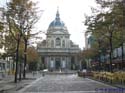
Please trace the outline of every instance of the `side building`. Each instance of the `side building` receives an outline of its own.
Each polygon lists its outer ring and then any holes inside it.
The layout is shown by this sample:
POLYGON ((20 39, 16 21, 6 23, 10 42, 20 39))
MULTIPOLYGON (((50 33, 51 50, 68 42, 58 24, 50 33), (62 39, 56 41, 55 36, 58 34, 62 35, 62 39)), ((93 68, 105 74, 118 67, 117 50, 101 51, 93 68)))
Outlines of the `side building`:
POLYGON ((78 69, 79 65, 78 52, 79 54, 80 50, 79 46, 74 44, 70 39, 70 35, 67 29, 67 28, 64 23, 60 19, 59 11, 57 11, 56 15, 55 20, 52 21, 49 26, 46 34, 46 39, 41 42, 42 43, 37 44, 37 50, 40 56, 40 60, 43 66, 43 68, 46 68, 50 70, 59 70, 59 69, 63 70, 70 69, 68 70, 73 70, 78 69))

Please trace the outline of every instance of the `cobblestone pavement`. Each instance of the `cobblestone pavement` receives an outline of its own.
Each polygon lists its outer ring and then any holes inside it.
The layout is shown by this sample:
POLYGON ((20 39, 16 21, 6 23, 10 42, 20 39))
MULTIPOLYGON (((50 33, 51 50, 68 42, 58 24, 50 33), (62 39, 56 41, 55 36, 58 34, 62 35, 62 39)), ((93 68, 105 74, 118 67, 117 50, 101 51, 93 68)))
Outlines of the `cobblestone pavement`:
POLYGON ((37 74, 33 75, 32 73, 27 73, 26 77, 27 78, 22 80, 19 82, 18 80, 18 83, 14 83, 14 75, 7 75, 3 78, 0 80, 0 93, 17 93, 17 91, 24 87, 28 85, 32 82, 43 75, 39 74, 37 74))
POLYGON ((34 82, 31 84, 27 86, 23 89, 18 92, 21 93, 125 93, 125 91, 123 91, 119 88, 116 88, 109 85, 107 85, 103 83, 98 82, 87 78, 83 78, 79 77, 76 75, 47 75, 38 79, 34 82))

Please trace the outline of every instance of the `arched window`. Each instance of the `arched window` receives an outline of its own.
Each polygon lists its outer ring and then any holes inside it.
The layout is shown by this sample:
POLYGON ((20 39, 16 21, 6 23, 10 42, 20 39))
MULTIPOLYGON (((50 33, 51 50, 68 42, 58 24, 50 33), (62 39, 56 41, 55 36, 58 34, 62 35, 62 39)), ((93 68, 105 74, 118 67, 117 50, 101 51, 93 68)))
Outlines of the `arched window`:
POLYGON ((56 46, 61 46, 61 42, 60 38, 56 38, 56 46))
POLYGON ((63 40, 62 43, 62 47, 65 47, 65 40, 63 40))
POLYGON ((51 40, 51 47, 54 47, 54 40, 51 40))

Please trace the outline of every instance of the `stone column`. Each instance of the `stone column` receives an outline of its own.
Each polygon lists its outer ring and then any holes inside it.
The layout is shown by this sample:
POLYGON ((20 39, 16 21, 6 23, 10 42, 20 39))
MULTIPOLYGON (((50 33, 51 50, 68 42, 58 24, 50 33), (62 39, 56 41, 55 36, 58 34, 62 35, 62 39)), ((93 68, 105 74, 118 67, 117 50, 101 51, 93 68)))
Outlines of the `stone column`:
POLYGON ((56 67, 55 57, 53 57, 54 65, 54 69, 55 71, 56 67))
POLYGON ((68 69, 68 56, 66 56, 66 67, 64 68, 68 69))
POLYGON ((66 61, 67 59, 66 64, 66 68, 68 69, 72 68, 70 67, 71 63, 70 56, 66 56, 66 61))
POLYGON ((79 65, 78 60, 76 55, 75 57, 75 69, 78 69, 79 65))
POLYGON ((63 57, 62 60, 61 64, 61 68, 64 70, 66 67, 66 57, 63 57))
POLYGON ((71 70, 71 56, 69 56, 68 68, 71 70))
POLYGON ((49 60, 47 55, 45 58, 46 66, 49 70, 49 60))
POLYGON ((62 70, 62 67, 63 57, 60 57, 60 67, 62 70))
POLYGON ((50 70, 51 67, 51 63, 50 62, 51 60, 49 55, 48 57, 48 67, 50 70))

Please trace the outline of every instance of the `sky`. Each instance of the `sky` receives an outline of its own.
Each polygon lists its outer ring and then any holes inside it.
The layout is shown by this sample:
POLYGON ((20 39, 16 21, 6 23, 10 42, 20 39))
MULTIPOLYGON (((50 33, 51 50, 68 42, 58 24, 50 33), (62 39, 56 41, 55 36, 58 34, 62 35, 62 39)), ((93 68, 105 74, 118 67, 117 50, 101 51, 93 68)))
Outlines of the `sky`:
MULTIPOLYGON (((55 18, 58 7, 59 9, 60 17, 63 22, 64 22, 66 27, 67 27, 68 30, 71 35, 70 34, 70 38, 76 45, 77 43, 82 50, 84 46, 85 48, 85 40, 84 33, 86 30, 86 25, 85 27, 83 21, 84 23, 85 19, 84 14, 91 15, 91 7, 97 6, 96 5, 95 0, 34 0, 38 2, 37 6, 42 10, 43 10, 43 14, 42 12, 41 17, 38 23, 37 24, 36 28, 37 30, 41 30, 45 32, 47 32, 48 27, 49 25, 55 18)), ((45 35, 43 35, 43 39, 45 39, 45 35)))
MULTIPOLYGON (((33 0, 34 2, 38 2, 37 4, 37 8, 38 6, 39 10, 43 10, 43 13, 41 13, 40 18, 40 19, 35 26, 34 32, 42 31, 46 33, 49 25, 55 18, 57 10, 58 8, 59 10, 61 21, 63 21, 68 30, 71 35, 70 34, 70 38, 76 45, 77 43, 82 50, 84 46, 85 48, 85 39, 84 34, 86 30, 86 26, 84 26, 85 17, 84 14, 90 15, 92 14, 91 11, 91 7, 95 7, 96 5, 95 0, 33 0)), ((4 6, 4 3, 10 0, 0 0, 0 6, 4 6)), ((42 36, 42 39, 41 40, 45 39, 46 37, 44 33, 43 33, 39 36, 42 36)))

